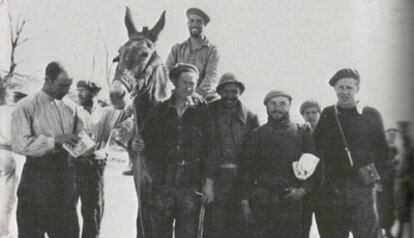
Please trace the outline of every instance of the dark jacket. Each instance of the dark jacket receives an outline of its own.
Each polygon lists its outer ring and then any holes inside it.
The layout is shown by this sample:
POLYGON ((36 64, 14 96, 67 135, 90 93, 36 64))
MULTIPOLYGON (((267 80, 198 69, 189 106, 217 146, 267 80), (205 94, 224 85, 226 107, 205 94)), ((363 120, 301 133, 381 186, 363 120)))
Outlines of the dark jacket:
POLYGON ((271 120, 264 125, 254 130, 244 147, 241 165, 241 183, 242 199, 247 199, 252 192, 255 186, 261 186, 282 191, 289 187, 303 187, 307 193, 317 186, 316 174, 320 172, 318 168, 313 175, 305 181, 298 180, 294 175, 292 163, 298 160, 303 153, 308 153, 315 154, 315 150, 311 133, 308 127, 303 127, 291 122, 288 117, 282 122, 275 122, 271 120))
POLYGON ((231 120, 231 126, 227 129, 231 133, 225 136, 222 131, 219 131, 221 126, 228 126, 226 125, 220 125, 220 118, 223 114, 224 109, 221 104, 221 100, 217 100, 209 104, 208 113, 208 130, 210 141, 210 148, 208 159, 213 162, 218 166, 227 162, 231 162, 237 164, 239 163, 240 154, 240 150, 246 139, 254 129, 258 127, 259 123, 257 115, 249 110, 240 102, 231 120), (226 153, 230 148, 227 148, 223 141, 223 136, 231 137, 234 147, 232 152, 226 153), (230 154, 233 158, 224 158, 230 154))
POLYGON ((324 175, 326 175, 325 181, 336 179, 342 179, 351 176, 356 177, 356 170, 372 162, 374 162, 381 177, 386 169, 386 162, 388 154, 388 147, 386 141, 381 117, 379 113, 376 109, 369 107, 364 108, 362 115, 354 108, 348 109, 338 108, 339 115, 338 116, 343 128, 344 132, 353 160, 354 167, 351 166, 344 149, 345 145, 340 133, 338 125, 335 118, 335 113, 334 106, 329 106, 323 110, 318 124, 313 134, 318 152, 323 162, 325 169, 324 175))
POLYGON ((207 105, 194 99, 195 104, 189 107, 184 113, 180 120, 174 106, 174 95, 170 99, 157 105, 149 112, 143 126, 144 154, 154 184, 162 185, 169 184, 188 186, 199 186, 206 177, 213 179, 212 173, 206 158, 207 151, 206 122, 205 118, 207 105))

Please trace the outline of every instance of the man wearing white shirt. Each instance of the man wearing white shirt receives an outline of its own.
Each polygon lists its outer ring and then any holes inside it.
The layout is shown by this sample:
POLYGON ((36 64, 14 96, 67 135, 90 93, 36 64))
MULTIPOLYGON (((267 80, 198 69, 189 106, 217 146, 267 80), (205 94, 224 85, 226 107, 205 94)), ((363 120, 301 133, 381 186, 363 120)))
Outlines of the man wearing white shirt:
MULTIPOLYGON (((83 156, 75 162, 76 174, 77 196, 81 201, 81 210, 83 221, 82 238, 95 238, 99 237, 101 220, 102 220, 104 208, 104 180, 103 175, 106 162, 106 158, 100 158, 95 152, 87 156, 83 156)), ((106 145, 112 131, 115 125, 127 118, 125 110, 118 110, 111 107, 101 107, 95 99, 100 89, 94 82, 81 80, 77 84, 78 97, 79 101, 78 113, 79 117, 83 122, 85 129, 96 143, 96 150, 103 149, 106 145)))
POLYGON ((80 139, 77 135, 83 128, 82 122, 76 118, 76 110, 62 100, 67 93, 72 83, 66 71, 59 62, 51 62, 46 66, 45 79, 42 90, 20 101, 16 106, 12 114, 12 122, 11 130, 13 151, 26 156, 26 160, 23 170, 18 190, 17 219, 19 238, 42 238, 47 234, 49 238, 78 238, 79 228, 76 211, 75 188, 73 176, 73 158, 62 148, 63 144, 74 144, 80 139))

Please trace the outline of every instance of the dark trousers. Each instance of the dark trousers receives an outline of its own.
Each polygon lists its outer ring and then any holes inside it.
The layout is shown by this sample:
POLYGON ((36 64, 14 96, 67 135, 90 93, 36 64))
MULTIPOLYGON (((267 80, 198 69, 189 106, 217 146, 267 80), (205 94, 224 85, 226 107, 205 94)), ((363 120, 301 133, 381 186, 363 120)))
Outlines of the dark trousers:
POLYGON ((362 185, 360 181, 349 177, 350 178, 331 180, 327 179, 321 190, 319 204, 320 208, 318 216, 319 217, 318 226, 321 238, 347 238, 350 232, 352 232, 354 238, 377 238, 379 231, 377 213, 375 209, 375 200, 376 200, 372 185, 362 185))
POLYGON ((153 186, 151 193, 151 202, 152 234, 152 238, 171 238, 174 230, 175 238, 195 238, 197 233, 198 224, 201 205, 201 196, 195 194, 196 190, 188 187, 160 186, 153 186), (175 230, 173 225, 175 219, 175 230))
POLYGON ((307 194, 303 197, 302 202, 303 207, 302 216, 302 233, 301 238, 309 238, 309 236, 312 224, 312 216, 314 213, 316 209, 316 204, 317 202, 314 196, 314 194, 307 194))
POLYGON ((105 160, 95 160, 92 158, 82 158, 75 162, 77 199, 80 199, 81 203, 81 212, 83 220, 82 234, 81 238, 98 238, 100 233, 100 227, 104 211, 104 176, 105 160))
POLYGON ((240 202, 237 196, 238 195, 237 186, 237 168, 233 168, 229 169, 221 168, 215 180, 214 189, 215 196, 214 201, 207 207, 206 228, 204 231, 204 238, 220 238, 224 237, 229 238, 239 238, 245 235, 242 224, 242 218, 240 202))
POLYGON ((394 214, 395 210, 394 191, 395 175, 394 171, 389 167, 389 172, 381 179, 381 183, 383 187, 383 191, 378 193, 378 203, 379 217, 379 221, 380 227, 384 229, 389 233, 394 222, 395 218, 394 214))
POLYGON ((73 167, 66 153, 61 152, 34 158, 28 157, 24 166, 17 194, 18 196, 17 214, 18 234, 18 238, 44 238, 47 232, 48 238, 75 238, 79 237, 79 228, 76 211, 76 204, 75 185, 73 171, 73 167))
POLYGON ((251 237, 260 238, 299 238, 301 233, 302 211, 302 202, 299 200, 295 200, 291 198, 283 198, 286 194, 283 189, 276 189, 264 187, 257 187, 255 190, 250 201, 251 208, 252 208, 254 224, 254 235, 251 237))

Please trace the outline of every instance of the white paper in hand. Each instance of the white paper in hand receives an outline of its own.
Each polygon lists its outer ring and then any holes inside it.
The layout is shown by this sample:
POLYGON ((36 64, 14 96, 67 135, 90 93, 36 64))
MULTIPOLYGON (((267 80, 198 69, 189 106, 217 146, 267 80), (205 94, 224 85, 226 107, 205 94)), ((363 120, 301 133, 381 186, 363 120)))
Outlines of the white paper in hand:
POLYGON ((68 151, 70 155, 76 158, 83 155, 90 153, 95 148, 96 144, 94 140, 84 131, 81 131, 78 135, 79 139, 80 138, 78 142, 74 144, 67 143, 63 144, 63 148, 68 151))
POLYGON ((311 176, 312 176, 315 171, 316 167, 317 166, 320 159, 314 155, 309 153, 305 153, 303 154, 302 154, 299 160, 292 163, 293 169, 295 175, 299 180, 303 181, 307 179, 311 176))

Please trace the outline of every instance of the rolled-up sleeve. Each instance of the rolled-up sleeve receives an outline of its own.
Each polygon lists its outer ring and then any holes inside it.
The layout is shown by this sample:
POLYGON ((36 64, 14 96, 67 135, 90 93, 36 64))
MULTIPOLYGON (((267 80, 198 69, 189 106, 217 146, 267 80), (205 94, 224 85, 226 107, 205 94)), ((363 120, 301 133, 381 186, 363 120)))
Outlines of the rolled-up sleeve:
POLYGON ((12 116, 12 124, 11 128, 12 136, 12 148, 14 152, 23 155, 28 156, 32 156, 36 157, 44 155, 55 148, 55 142, 54 138, 42 135, 34 135, 31 128, 31 123, 32 119, 28 112, 23 109, 25 108, 18 107, 13 111, 12 116))
POLYGON ((209 53, 208 60, 206 65, 205 74, 203 79, 201 79, 201 82, 197 89, 197 92, 205 98, 216 95, 215 94, 215 87, 217 83, 217 74, 218 68, 219 56, 217 48, 214 45, 209 53))

